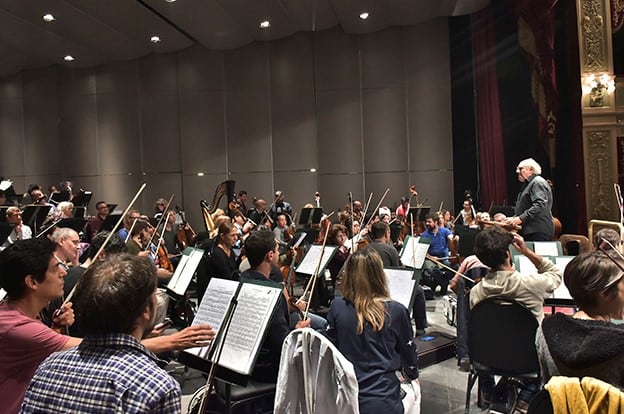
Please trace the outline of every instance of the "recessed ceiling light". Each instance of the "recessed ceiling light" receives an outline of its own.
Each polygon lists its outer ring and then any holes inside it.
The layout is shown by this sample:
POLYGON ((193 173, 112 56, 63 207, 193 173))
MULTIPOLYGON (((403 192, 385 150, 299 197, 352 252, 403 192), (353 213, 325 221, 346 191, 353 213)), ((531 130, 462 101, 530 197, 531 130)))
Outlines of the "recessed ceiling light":
POLYGON ((266 20, 261 22, 260 21, 259 27, 263 29, 269 28, 271 25, 270 21, 266 20))
POLYGON ((197 176, 201 177, 205 175, 203 172, 199 172, 198 171, 197 176))
POLYGON ((43 20, 46 22, 51 22, 55 20, 55 17, 51 14, 48 13, 43 16, 43 20))
POLYGON ((154 43, 159 43, 161 40, 159 36, 152 36, 150 39, 151 42, 154 43))
POLYGON ((368 12, 364 12, 359 15, 360 19, 365 20, 369 17, 369 13, 368 12))
POLYGON ((65 61, 70 62, 75 60, 73 56, 69 55, 66 55, 64 58, 65 61))
POLYGON ((171 3, 175 2, 177 0, 165 0, 166 2, 171 3))

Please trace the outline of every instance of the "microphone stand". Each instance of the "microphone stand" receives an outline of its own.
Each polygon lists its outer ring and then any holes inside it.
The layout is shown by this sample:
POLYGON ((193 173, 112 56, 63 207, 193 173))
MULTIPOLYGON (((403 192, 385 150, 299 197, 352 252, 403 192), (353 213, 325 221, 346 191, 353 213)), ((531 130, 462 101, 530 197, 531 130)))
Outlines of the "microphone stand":
POLYGON ((223 351, 226 338, 230 327, 234 312, 238 304, 238 301, 236 297, 232 297, 230 304, 219 329, 220 337, 221 339, 215 346, 213 361, 209 373, 204 394, 197 414, 205 414, 207 407, 207 401, 211 393, 214 386, 214 382, 216 375, 216 367, 217 367, 223 351))

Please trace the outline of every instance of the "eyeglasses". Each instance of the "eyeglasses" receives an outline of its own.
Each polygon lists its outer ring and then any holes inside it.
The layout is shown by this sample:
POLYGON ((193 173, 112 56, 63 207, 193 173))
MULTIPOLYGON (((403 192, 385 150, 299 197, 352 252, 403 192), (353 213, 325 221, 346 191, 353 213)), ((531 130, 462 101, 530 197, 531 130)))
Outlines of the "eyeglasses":
POLYGON ((54 258, 58 261, 57 265, 59 265, 66 271, 70 270, 69 269, 69 266, 63 261, 55 254, 54 253, 54 258))

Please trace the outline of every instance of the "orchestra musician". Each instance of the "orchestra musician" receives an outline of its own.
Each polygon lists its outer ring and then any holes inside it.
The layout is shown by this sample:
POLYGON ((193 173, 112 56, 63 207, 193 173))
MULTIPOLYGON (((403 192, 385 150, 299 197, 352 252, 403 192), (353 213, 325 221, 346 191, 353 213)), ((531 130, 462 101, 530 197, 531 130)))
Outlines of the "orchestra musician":
POLYGON ((267 212, 266 207, 266 200, 259 198, 254 198, 253 202, 255 207, 248 211, 248 215, 249 219, 253 221, 257 225, 263 224, 267 224, 267 222, 270 222, 270 218, 267 212))
POLYGON ((14 226, 6 241, 4 241, 0 248, 5 248, 14 243, 18 240, 23 240, 32 238, 32 231, 29 226, 23 224, 22 217, 22 213, 20 209, 15 206, 10 206, 6 211, 6 221, 14 226))
POLYGON ((293 212, 290 203, 286 202, 284 193, 281 191, 275 191, 275 200, 268 213, 274 223, 276 221, 279 214, 285 214, 290 221, 293 212))
MULTIPOLYGON (((38 318, 39 313, 49 302, 63 295, 63 283, 66 272, 65 268, 55 256, 56 245, 46 238, 19 240, 0 254, 0 288, 7 291, 7 300, 0 304, 0 359, 0 393, 3 397, 3 412, 7 414, 16 414, 19 410, 25 392, 29 382, 40 363, 52 353, 70 348, 79 344, 81 339, 59 334, 42 323, 38 318)), ((157 353, 194 347, 200 342, 214 338, 214 333, 210 327, 203 325, 200 330, 195 327, 172 334, 142 340, 143 345, 151 351, 157 353)), ((72 303, 68 302, 54 319, 54 326, 63 327, 72 325, 74 321, 72 303)), ((98 312, 93 317, 102 317, 98 312)), ((117 306, 128 306, 127 302, 117 306)))
MULTIPOLYGON (((455 238, 453 233, 445 227, 438 226, 438 216, 434 213, 430 213, 426 215, 425 225, 426 229, 420 236, 431 240, 428 251, 428 254, 438 259, 438 261, 451 268, 449 257, 449 248, 448 243, 455 238)), ((426 259, 423 266, 423 272, 424 284, 429 285, 434 292, 439 284, 441 295, 446 295, 449 282, 453 278, 454 274, 446 269, 441 267, 430 259, 426 259)))
MULTIPOLYGON (((286 297, 282 294, 278 302, 278 306, 271 320, 267 335, 261 345, 259 354, 252 372, 252 378, 264 382, 276 382, 283 343, 286 337, 291 331, 289 324, 289 311, 286 297)), ((251 269, 245 271, 241 276, 250 279, 265 281, 269 279, 271 269, 277 267, 279 254, 273 232, 267 229, 260 229, 251 233, 245 243, 245 249, 251 269)), ((296 328, 310 327, 310 318, 296 322, 296 328)))
POLYGON ((236 201, 238 205, 238 209, 243 215, 243 216, 247 217, 248 212, 248 208, 246 205, 248 194, 246 190, 240 190, 236 199, 236 201))
POLYGON ((108 204, 104 201, 97 201, 96 206, 97 214, 90 219, 87 227, 87 231, 90 241, 101 230, 105 220, 109 213, 108 204))
POLYGON ((130 209, 126 214, 123 220, 123 227, 117 231, 118 236, 125 242, 129 237, 129 232, 132 227, 134 222, 142 217, 139 210, 134 209, 130 209))
POLYGON ((276 218, 275 228, 273 230, 274 234, 279 246, 280 254, 284 254, 286 251, 287 244, 292 237, 289 232, 289 228, 287 218, 285 214, 278 214, 276 218))
MULTIPOLYGON (((515 300, 531 311, 540 324, 544 318, 543 306, 544 302, 562 282, 562 271, 550 260, 538 255, 529 248, 520 235, 508 232, 497 226, 492 226, 484 229, 477 236, 475 240, 475 252, 479 260, 490 269, 480 282, 473 287, 470 292, 470 307, 472 308, 480 302, 491 297, 501 296, 515 300), (509 249, 510 244, 527 257, 537 269, 537 274, 531 275, 522 275, 512 265, 511 253, 509 249)), ((494 391, 494 376, 484 374, 479 376, 480 387, 485 400, 492 401, 492 395, 494 391)), ((525 382, 523 387, 518 396, 520 405, 526 407, 537 390, 539 385, 534 382, 525 382)))

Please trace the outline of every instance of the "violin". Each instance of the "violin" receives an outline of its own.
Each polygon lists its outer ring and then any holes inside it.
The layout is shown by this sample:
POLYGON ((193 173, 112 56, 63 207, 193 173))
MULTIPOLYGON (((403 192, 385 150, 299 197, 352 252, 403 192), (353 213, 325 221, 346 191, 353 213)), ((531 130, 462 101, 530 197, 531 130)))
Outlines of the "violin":
POLYGON ((178 205, 176 205, 175 210, 182 220, 182 223, 178 231, 176 236, 183 250, 187 247, 191 245, 196 236, 196 234, 190 225, 186 222, 184 214, 181 211, 178 205))
POLYGON ((166 247, 161 244, 160 246, 159 244, 157 251, 157 255, 159 267, 171 272, 174 272, 174 268, 172 263, 168 256, 168 251, 167 253, 166 247))

